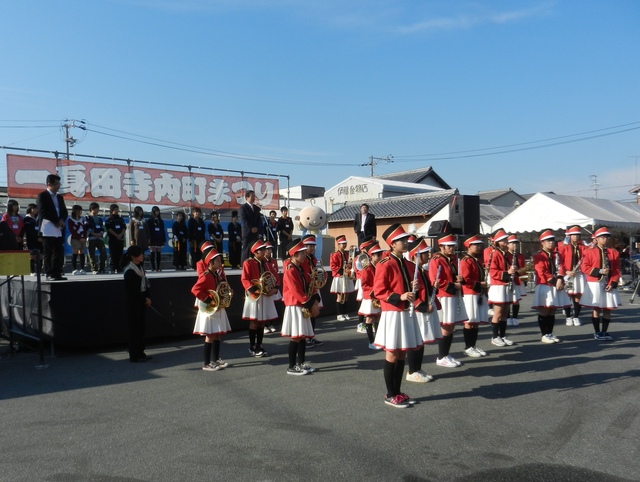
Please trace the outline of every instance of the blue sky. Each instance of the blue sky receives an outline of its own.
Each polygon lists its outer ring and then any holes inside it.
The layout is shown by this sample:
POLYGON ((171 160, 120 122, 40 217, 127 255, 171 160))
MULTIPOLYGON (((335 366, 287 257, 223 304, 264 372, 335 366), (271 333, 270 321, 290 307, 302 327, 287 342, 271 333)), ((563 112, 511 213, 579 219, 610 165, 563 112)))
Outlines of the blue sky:
MULTIPOLYGON (((368 158, 393 155, 393 162, 374 166, 379 174, 431 165, 450 184, 466 194, 509 187, 521 193, 551 190, 563 194, 594 196, 591 175, 597 175, 598 197, 623 200, 637 183, 640 157, 640 65, 638 61, 640 1, 532 1, 243 0, 116 0, 59 2, 25 0, 3 4, 3 25, 0 31, 0 146, 64 151, 59 126, 64 118, 86 120, 90 129, 73 150, 78 153, 290 175, 292 185, 307 184, 330 187, 350 175, 369 175, 368 158)), ((4 154, 20 152, 1 150, 0 179, 6 182, 4 154)))

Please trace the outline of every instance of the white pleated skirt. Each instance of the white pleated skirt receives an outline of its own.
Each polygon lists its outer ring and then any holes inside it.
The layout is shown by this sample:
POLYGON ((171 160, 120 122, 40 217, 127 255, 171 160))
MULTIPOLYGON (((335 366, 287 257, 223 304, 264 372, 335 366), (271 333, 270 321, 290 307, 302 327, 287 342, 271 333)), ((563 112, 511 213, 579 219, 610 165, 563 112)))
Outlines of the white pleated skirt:
POLYGON ((394 350, 405 351, 417 349, 423 345, 422 335, 419 327, 416 318, 410 316, 408 311, 382 311, 374 342, 374 345, 382 348, 386 350, 394 350))
POLYGON ((617 289, 612 289, 609 291, 605 291, 606 283, 605 281, 586 282, 586 288, 580 301, 580 304, 585 307, 594 309, 611 310, 618 308, 622 303, 617 289))
POLYGON ((422 337, 423 344, 434 343, 443 337, 437 310, 434 310, 430 313, 415 312, 417 321, 422 337))
POLYGON ((521 298, 520 290, 518 288, 515 284, 511 290, 508 285, 493 285, 489 287, 488 297, 489 303, 494 304, 500 305, 505 304, 510 304, 519 301, 521 298))
POLYGON ((566 290, 569 295, 580 295, 585 293, 586 288, 586 284, 587 284, 585 275, 581 272, 577 272, 573 278, 573 288, 570 290, 566 290))
POLYGON ((363 293, 360 279, 359 278, 355 280, 354 288, 357 292, 356 299, 356 301, 362 301, 363 297, 363 293))
POLYGON ((358 315, 367 316, 376 316, 381 313, 381 309, 373 307, 371 299, 362 299, 360 307, 358 311, 358 315))
POLYGON ((564 290, 558 290, 554 287, 547 285, 536 285, 532 306, 533 309, 544 308, 564 308, 570 306, 571 302, 567 294, 564 290))
POLYGON ((277 293, 272 296, 272 300, 275 301, 283 300, 282 299, 282 295, 280 290, 278 290, 277 293))
POLYGON ((487 297, 483 294, 465 294, 463 298, 465 308, 469 323, 488 323, 488 304, 487 297))
POLYGON ((331 293, 351 293, 355 290, 354 283, 352 279, 346 276, 339 276, 333 278, 330 290, 331 293))
POLYGON ((230 325, 225 309, 219 309, 212 315, 207 314, 199 310, 197 314, 193 333, 199 335, 212 335, 228 333, 232 331, 230 325))
POLYGON ((441 310, 438 311, 438 316, 441 324, 449 324, 462 323, 468 320, 468 318, 462 297, 457 295, 452 297, 443 297, 439 298, 441 306, 441 310))
POLYGON ((311 324, 310 318, 305 318, 302 313, 302 306, 286 306, 284 312, 281 336, 293 338, 313 338, 314 336, 313 328, 311 324))
POLYGON ((263 322, 277 320, 278 316, 274 303, 273 296, 262 295, 257 301, 246 295, 245 298, 242 315, 242 319, 263 322))

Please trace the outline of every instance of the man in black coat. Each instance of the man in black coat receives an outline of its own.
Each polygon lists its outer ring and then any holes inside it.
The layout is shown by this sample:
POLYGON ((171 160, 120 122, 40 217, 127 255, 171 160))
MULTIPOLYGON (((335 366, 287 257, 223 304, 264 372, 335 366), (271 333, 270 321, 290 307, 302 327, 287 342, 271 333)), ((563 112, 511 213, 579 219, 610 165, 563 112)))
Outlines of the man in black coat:
POLYGON ((371 237, 371 239, 375 240, 377 229, 375 215, 369 212, 369 208, 368 204, 362 204, 360 207, 360 213, 356 214, 354 221, 354 230, 358 237, 358 246, 362 243, 365 238, 371 237))
POLYGON ((241 266, 247 258, 251 257, 250 249, 256 240, 263 239, 263 226, 261 208, 254 204, 256 199, 255 193, 252 189, 245 192, 245 204, 241 206, 242 236, 242 251, 241 266))
POLYGON ((43 262, 46 279, 50 281, 67 280, 63 275, 64 257, 64 243, 63 233, 68 214, 66 206, 62 195, 58 194, 61 184, 61 178, 54 174, 49 174, 46 179, 47 189, 37 196, 36 203, 38 210, 38 224, 43 242, 43 262))

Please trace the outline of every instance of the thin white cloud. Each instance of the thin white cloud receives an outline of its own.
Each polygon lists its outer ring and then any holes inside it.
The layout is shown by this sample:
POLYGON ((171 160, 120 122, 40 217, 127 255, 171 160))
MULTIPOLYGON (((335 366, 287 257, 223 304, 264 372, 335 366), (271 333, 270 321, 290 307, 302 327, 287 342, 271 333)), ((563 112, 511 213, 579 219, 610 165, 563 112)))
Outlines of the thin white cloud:
POLYGON ((505 24, 520 21, 524 19, 550 14, 552 4, 548 3, 544 3, 527 9, 499 12, 467 14, 455 15, 457 16, 429 18, 419 22, 401 26, 394 26, 390 27, 391 30, 401 34, 408 35, 419 33, 440 31, 447 30, 462 30, 472 28, 477 26, 494 24, 495 25, 505 24))

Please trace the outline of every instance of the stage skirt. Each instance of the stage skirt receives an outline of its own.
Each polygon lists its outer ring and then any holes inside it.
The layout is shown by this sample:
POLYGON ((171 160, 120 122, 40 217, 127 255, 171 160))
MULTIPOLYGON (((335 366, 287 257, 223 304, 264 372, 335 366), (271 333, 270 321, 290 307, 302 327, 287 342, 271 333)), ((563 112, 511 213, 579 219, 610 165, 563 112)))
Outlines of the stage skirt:
POLYGON ((580 295, 585 293, 586 285, 586 280, 585 275, 581 272, 577 272, 573 278, 573 286, 572 290, 566 290, 568 295, 580 295))
POLYGON ((423 341, 419 326, 415 319, 409 315, 409 311, 383 311, 376 331, 374 345, 382 348, 386 350, 397 350, 404 351, 416 349, 423 345, 423 341))
POLYGON ((331 293, 351 293, 355 291, 354 284, 353 280, 346 276, 339 276, 333 278, 330 290, 331 293))
POLYGON ((354 286, 354 288, 357 292, 356 299, 356 301, 362 301, 363 299, 363 294, 360 278, 356 279, 354 286))
POLYGON ((554 287, 547 285, 536 285, 532 306, 533 309, 546 308, 564 308, 570 306, 571 302, 567 294, 564 290, 558 290, 554 287))
POLYGON ((514 285, 514 288, 509 288, 509 285, 491 285, 489 289, 488 295, 489 303, 498 305, 509 304, 519 301, 521 298, 520 291, 518 290, 516 285, 514 285))
POLYGON ((430 313, 415 312, 417 323, 421 333, 423 342, 424 344, 437 342, 435 341, 442 339, 442 333, 438 316, 438 311, 436 309, 430 313))
POLYGON ((605 291, 606 283, 605 281, 586 282, 586 288, 580 301, 581 305, 588 308, 592 308, 607 310, 611 310, 615 309, 622 304, 619 295, 617 288, 609 291, 605 291))
POLYGON ((464 304, 469 323, 488 323, 488 306, 487 297, 483 294, 464 294, 464 304))
POLYGON ((246 295, 245 298, 242 315, 242 319, 263 322, 277 320, 278 316, 274 303, 273 296, 262 295, 257 301, 246 295))
POLYGON ((311 323, 310 318, 305 318, 302 313, 302 306, 286 306, 284 312, 281 336, 293 338, 314 338, 314 332, 311 323))
POLYGON ((374 308, 372 305, 372 299, 362 299, 360 307, 358 311, 358 315, 369 316, 378 316, 381 312, 381 308, 374 308))
POLYGON ((466 322, 468 318, 462 297, 457 295, 452 297, 444 297, 438 298, 441 304, 441 310, 439 310, 438 315, 441 324, 452 324, 466 322))
POLYGON ((199 335, 211 335, 228 333, 232 331, 229 322, 225 309, 220 309, 211 315, 198 310, 193 333, 199 335))

